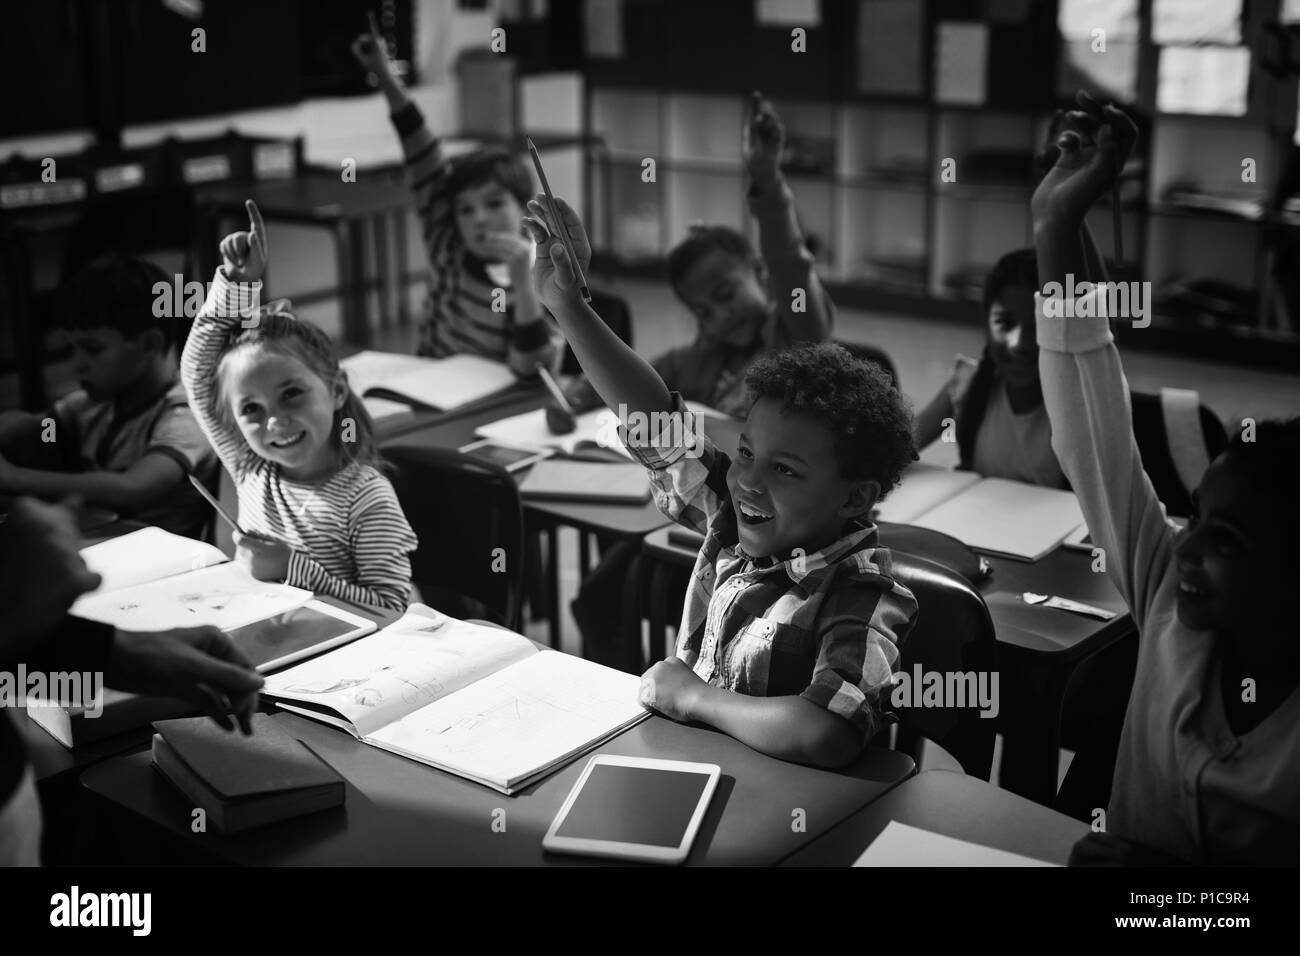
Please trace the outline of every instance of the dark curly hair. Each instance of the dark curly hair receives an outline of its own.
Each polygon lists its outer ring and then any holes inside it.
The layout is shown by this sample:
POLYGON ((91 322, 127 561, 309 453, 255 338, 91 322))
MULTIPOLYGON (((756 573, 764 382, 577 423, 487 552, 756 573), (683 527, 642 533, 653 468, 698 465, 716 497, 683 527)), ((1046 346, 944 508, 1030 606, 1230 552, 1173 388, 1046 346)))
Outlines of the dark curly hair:
POLYGON ((154 263, 137 257, 120 254, 107 254, 86 265, 60 288, 54 297, 54 326, 72 332, 107 328, 118 331, 124 338, 135 339, 147 331, 156 330, 162 334, 164 350, 183 343, 188 326, 183 317, 173 317, 170 305, 172 278, 154 263), (155 290, 160 283, 167 289, 167 308, 158 308, 159 295, 155 290))
POLYGON ((668 255, 669 280, 674 289, 678 288, 685 277, 695 264, 716 249, 756 269, 761 267, 762 261, 749 241, 743 234, 727 226, 698 224, 691 227, 686 238, 674 247, 668 255))
POLYGON ((873 480, 879 483, 881 499, 897 484, 904 469, 918 457, 913 438, 912 412, 907 398, 895 388, 889 374, 877 364, 857 359, 841 346, 831 344, 799 345, 766 355, 754 362, 747 372, 745 382, 752 399, 769 398, 782 402, 782 412, 798 411, 825 423, 832 433, 841 478, 856 480, 873 480))

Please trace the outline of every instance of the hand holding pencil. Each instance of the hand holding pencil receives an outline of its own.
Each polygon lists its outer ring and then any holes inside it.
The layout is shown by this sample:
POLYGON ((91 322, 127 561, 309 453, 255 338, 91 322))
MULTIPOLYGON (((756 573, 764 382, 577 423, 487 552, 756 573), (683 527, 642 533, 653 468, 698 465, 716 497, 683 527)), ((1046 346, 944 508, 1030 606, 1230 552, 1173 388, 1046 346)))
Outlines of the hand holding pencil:
POLYGON ((590 263, 591 247, 581 220, 563 198, 555 198, 553 210, 548 208, 546 195, 539 194, 527 204, 528 214, 522 221, 538 248, 533 267, 533 283, 543 304, 554 313, 569 310, 591 298, 585 283, 585 270, 590 263))

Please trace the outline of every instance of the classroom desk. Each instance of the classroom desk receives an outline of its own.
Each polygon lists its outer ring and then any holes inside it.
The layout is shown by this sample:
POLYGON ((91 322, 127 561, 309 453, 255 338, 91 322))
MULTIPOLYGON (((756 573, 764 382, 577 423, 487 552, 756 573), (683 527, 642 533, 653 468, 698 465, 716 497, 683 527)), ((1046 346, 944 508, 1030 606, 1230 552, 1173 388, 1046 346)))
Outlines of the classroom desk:
POLYGON ((1073 845, 1090 831, 1088 825, 969 775, 944 770, 931 770, 916 774, 781 862, 783 866, 850 866, 867 846, 893 821, 1038 860, 1066 865, 1073 845))
MULTIPOLYGON (((82 779, 103 819, 98 829, 118 834, 135 852, 160 843, 172 860, 184 858, 249 865, 503 865, 514 866, 599 864, 597 859, 544 853, 540 841, 586 763, 586 755, 513 797, 358 742, 342 731, 287 713, 278 713, 274 719, 306 743, 346 779, 346 806, 234 836, 190 832, 191 803, 150 767, 149 753, 111 760, 86 771, 82 779), (505 811, 505 832, 493 829, 494 811, 505 811)), ((657 757, 717 763, 723 774, 688 862, 694 865, 770 865, 810 844, 817 837, 915 772, 912 760, 904 754, 873 747, 845 773, 818 770, 765 757, 722 733, 653 716, 595 749, 595 753, 657 757), (801 817, 807 829, 798 832, 801 817)))
MULTIPOLYGON (((590 563, 588 533, 619 540, 638 541, 648 532, 669 523, 652 502, 632 505, 577 501, 537 501, 525 499, 523 503, 526 524, 530 532, 543 532, 547 535, 546 586, 548 597, 548 623, 551 647, 559 647, 560 633, 558 528, 568 526, 578 530, 580 547, 579 563, 584 573, 590 563)), ((390 438, 384 437, 383 442, 455 449, 474 441, 476 428, 499 419, 542 408, 547 394, 538 389, 502 403, 441 419, 390 438)), ((518 471, 516 478, 522 478, 524 473, 518 471)))
MULTIPOLYGON (((1000 710, 997 721, 1004 738, 999 781, 1004 788, 1043 804, 1051 804, 1056 796, 1062 703, 1071 677, 1080 662, 1133 632, 1133 620, 1106 574, 1091 572, 1091 554, 1058 548, 1036 563, 988 556, 994 572, 977 586, 989 608, 998 639, 1000 710), (1107 622, 1061 610, 1026 605, 1019 597, 1025 591, 1065 596, 1116 612, 1117 616, 1107 622)), ((674 568, 692 568, 698 551, 668 541, 671 526, 652 531, 643 541, 643 553, 648 556, 651 654, 658 646, 666 653, 666 618, 671 609, 667 608, 668 579, 674 568)))

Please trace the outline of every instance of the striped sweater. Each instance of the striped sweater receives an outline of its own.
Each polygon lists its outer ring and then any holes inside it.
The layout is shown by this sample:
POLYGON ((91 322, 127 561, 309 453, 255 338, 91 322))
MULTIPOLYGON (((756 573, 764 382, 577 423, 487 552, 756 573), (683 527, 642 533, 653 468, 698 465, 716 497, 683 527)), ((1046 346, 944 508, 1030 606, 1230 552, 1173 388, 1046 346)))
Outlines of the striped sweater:
POLYGON ((181 373, 193 413, 237 487, 240 522, 247 531, 281 539, 293 550, 285 583, 351 602, 404 611, 409 599, 411 571, 408 556, 418 545, 390 482, 372 466, 350 463, 319 484, 295 482, 282 475, 279 465, 262 458, 249 447, 239 430, 216 412, 217 370, 230 335, 258 300, 261 283, 231 283, 218 268, 207 299, 194 324, 182 356, 181 373))
POLYGON ((453 167, 438 140, 434 137, 415 103, 410 103, 390 116, 402 144, 407 178, 414 198, 430 269, 428 296, 425 300, 419 354, 439 358, 463 352, 506 363, 519 376, 532 376, 539 361, 554 369, 564 343, 558 328, 543 315, 516 318, 514 296, 507 287, 505 311, 494 311, 492 305, 495 289, 506 287, 489 276, 484 263, 466 250, 455 221, 454 196, 444 187, 453 167))

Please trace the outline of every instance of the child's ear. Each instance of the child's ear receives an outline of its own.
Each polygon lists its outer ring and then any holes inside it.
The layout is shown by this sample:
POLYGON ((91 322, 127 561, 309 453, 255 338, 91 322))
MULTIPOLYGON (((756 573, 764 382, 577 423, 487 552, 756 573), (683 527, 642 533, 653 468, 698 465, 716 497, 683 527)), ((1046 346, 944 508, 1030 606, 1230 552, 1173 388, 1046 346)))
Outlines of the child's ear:
POLYGON ((336 374, 331 387, 331 392, 334 410, 336 411, 341 410, 347 399, 350 390, 345 373, 341 371, 336 374))
POLYGON ((870 480, 855 483, 851 487, 839 509, 840 515, 846 519, 865 517, 874 506, 880 495, 880 485, 878 481, 870 480))

